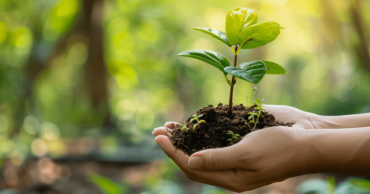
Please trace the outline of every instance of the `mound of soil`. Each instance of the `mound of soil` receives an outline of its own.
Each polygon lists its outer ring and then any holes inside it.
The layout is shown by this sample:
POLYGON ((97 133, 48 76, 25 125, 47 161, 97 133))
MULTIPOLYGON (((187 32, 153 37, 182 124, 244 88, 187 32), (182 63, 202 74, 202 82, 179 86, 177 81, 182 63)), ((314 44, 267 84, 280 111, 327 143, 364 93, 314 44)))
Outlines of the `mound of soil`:
MULTIPOLYGON (((249 123, 248 117, 250 116, 247 112, 253 112, 256 106, 245 107, 242 104, 233 106, 233 111, 231 115, 228 111, 228 105, 224 105, 220 102, 217 107, 213 107, 213 105, 209 105, 195 112, 198 115, 204 114, 199 120, 205 120, 205 122, 199 124, 193 131, 193 126, 198 123, 195 121, 189 122, 192 118, 191 116, 186 120, 187 130, 181 130, 182 125, 177 125, 172 131, 170 139, 174 146, 190 155, 201 150, 215 148, 230 146, 238 142, 253 129, 254 125, 253 123, 249 123), (231 131, 235 134, 239 134, 240 136, 232 141, 226 141, 231 138, 231 136, 228 131, 231 131)), ((283 123, 275 121, 275 117, 267 112, 262 112, 257 125, 254 131, 273 126, 287 126, 291 127, 294 123, 283 123)), ((255 116, 255 120, 257 120, 257 116, 255 116)))

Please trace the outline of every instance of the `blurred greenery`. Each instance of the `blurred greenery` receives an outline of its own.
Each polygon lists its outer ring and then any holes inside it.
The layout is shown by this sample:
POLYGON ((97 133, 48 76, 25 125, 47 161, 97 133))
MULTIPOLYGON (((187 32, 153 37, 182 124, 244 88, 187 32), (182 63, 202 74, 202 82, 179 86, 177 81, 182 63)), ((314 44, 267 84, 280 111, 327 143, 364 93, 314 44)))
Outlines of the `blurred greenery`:
POLYGON ((100 188, 103 193, 104 194, 120 194, 131 193, 128 187, 121 183, 116 183, 106 177, 103 176, 98 174, 92 173, 91 172, 88 176, 88 181, 100 188))
MULTIPOLYGON (((189 0, 185 1, 165 0, 37 0, 0 0, 0 153, 3 158, 10 158, 13 165, 20 166, 27 157, 59 157, 75 153, 87 153, 82 150, 69 148, 71 143, 78 140, 88 147, 95 145, 102 154, 114 155, 120 146, 135 146, 141 149, 155 148, 155 143, 151 135, 151 130, 169 120, 182 121, 200 108, 209 104, 228 103, 228 87, 219 71, 199 61, 179 58, 176 54, 188 49, 204 49, 216 51, 231 59, 233 54, 220 42, 192 29, 192 27, 207 27, 225 31, 225 16, 229 10, 238 7, 247 7, 257 11, 260 22, 274 21, 286 27, 275 41, 259 48, 242 52, 239 57, 239 62, 258 60, 270 60, 282 65, 288 72, 283 76, 268 76, 258 84, 257 98, 264 98, 266 103, 290 105, 306 111, 328 115, 352 114, 370 111, 370 92, 368 84, 370 80, 370 24, 369 1, 365 0, 236 0, 232 1, 212 0, 189 0)), ((254 85, 238 81, 234 97, 235 104, 245 103, 245 93, 240 87, 250 90, 254 85)), ((175 166, 162 176, 172 175, 179 168, 175 166)))
POLYGON ((349 178, 343 181, 337 186, 335 188, 335 181, 334 177, 332 177, 326 181, 325 180, 317 179, 312 179, 304 182, 299 185, 297 189, 298 192, 304 194, 361 194, 370 193, 370 181, 366 179, 356 178, 349 178))

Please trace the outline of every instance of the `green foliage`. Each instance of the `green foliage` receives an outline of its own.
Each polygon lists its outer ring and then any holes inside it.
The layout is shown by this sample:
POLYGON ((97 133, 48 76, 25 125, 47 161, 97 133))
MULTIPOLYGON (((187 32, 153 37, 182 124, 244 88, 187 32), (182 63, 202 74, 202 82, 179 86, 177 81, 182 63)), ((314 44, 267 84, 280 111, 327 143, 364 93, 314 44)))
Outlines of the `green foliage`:
POLYGON ((232 46, 228 40, 227 36, 226 38, 226 33, 221 31, 209 28, 201 27, 194 27, 193 29, 203 32, 210 35, 215 38, 219 40, 224 43, 230 47, 232 46))
POLYGON ((230 66, 230 64, 226 57, 221 54, 218 53, 213 51, 203 50, 189 50, 178 54, 179 56, 188 57, 200 60, 205 62, 217 68, 225 74, 224 68, 230 66))
MULTIPOLYGON (((245 8, 237 8, 229 11, 226 17, 226 35, 228 39, 231 44, 243 49, 250 49, 262 46, 276 39, 280 32, 281 27, 278 23, 272 22, 264 22, 256 25, 258 18, 257 13, 253 10, 245 8)), ((238 51, 235 53, 238 54, 238 51)))
POLYGON ((187 125, 186 124, 182 124, 181 131, 182 131, 186 129, 187 129, 187 125))
POLYGON ((238 67, 226 67, 224 71, 235 76, 243 80, 247 81, 251 83, 256 84, 260 82, 264 76, 267 70, 265 64, 261 61, 257 60, 255 61, 243 63, 238 67))
POLYGON ((198 115, 194 114, 192 116, 192 120, 191 118, 190 122, 197 121, 197 124, 193 125, 193 129, 194 131, 196 127, 200 125, 198 124, 205 123, 205 120, 199 120, 199 118, 203 116, 202 114, 198 115))
POLYGON ((265 22, 258 24, 254 25, 247 28, 243 31, 240 34, 238 41, 242 47, 240 48, 245 49, 251 49, 259 47, 264 45, 275 40, 280 33, 281 28, 279 24, 274 22, 265 22))
POLYGON ((95 173, 89 173, 88 176, 88 181, 97 186, 103 193, 104 194, 118 194, 131 193, 125 185, 116 183, 106 177, 103 176, 95 173))
MULTIPOLYGON (((255 100, 256 102, 251 105, 255 105, 257 107, 255 107, 253 112, 249 112, 247 113, 251 116, 248 117, 249 123, 253 123, 254 125, 254 126, 251 131, 254 131, 259 121, 260 116, 262 112, 266 112, 262 109, 263 104, 261 103, 265 100, 263 99, 261 100, 257 98, 255 100), (256 120, 255 118, 256 116, 256 120)), ((254 91, 257 90, 257 87, 254 87, 251 96, 252 101, 253 101, 254 91)), ((246 122, 245 124, 247 124, 246 122)))
POLYGON ((285 69, 276 63, 269 61, 262 60, 262 61, 266 66, 267 67, 266 74, 284 74, 286 73, 285 69))
MULTIPOLYGON (((240 49, 250 49, 262 46, 276 39, 280 32, 281 27, 278 23, 272 22, 265 22, 258 24, 256 24, 258 17, 257 13, 253 10, 245 8, 237 8, 229 11, 226 17, 226 23, 225 25, 226 33, 218 30, 202 27, 198 27, 194 29, 208 34, 229 46, 235 56, 234 63, 234 67, 230 67, 229 61, 222 55, 213 51, 199 50, 191 50, 180 53, 179 56, 194 58, 205 62, 217 68, 224 73, 225 80, 230 86, 229 112, 232 112, 232 106, 233 88, 236 82, 235 77, 251 83, 256 84, 260 82, 266 73, 269 74, 285 74, 285 69, 279 65, 273 62, 257 60, 255 61, 242 63, 239 67, 236 67, 237 56, 239 53, 240 49), (227 74, 231 74, 233 76, 231 81, 227 78, 227 74)), ((195 129, 196 125, 192 127, 195 129)))
POLYGON ((228 132, 232 137, 226 141, 232 141, 233 139, 237 139, 237 137, 241 136, 239 134, 235 134, 231 131, 228 131, 228 132))
POLYGON ((335 181, 334 177, 328 177, 328 179, 326 180, 317 179, 313 179, 306 181, 302 183, 296 188, 299 193, 306 194, 351 194, 370 193, 370 180, 358 178, 349 178, 345 180, 336 186, 335 185, 335 181))
POLYGON ((241 32, 243 32, 247 27, 256 23, 258 19, 258 17, 257 13, 253 10, 245 8, 237 8, 229 11, 226 17, 226 27, 225 25, 226 33, 227 37, 232 45, 238 45, 236 44, 243 45, 239 41, 241 32))

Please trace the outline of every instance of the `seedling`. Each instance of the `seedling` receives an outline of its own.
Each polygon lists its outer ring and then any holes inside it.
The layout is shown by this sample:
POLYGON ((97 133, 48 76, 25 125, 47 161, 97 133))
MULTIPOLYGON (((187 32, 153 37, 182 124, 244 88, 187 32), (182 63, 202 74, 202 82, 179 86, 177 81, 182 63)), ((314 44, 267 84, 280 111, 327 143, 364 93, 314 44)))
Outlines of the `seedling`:
MULTIPOLYGON (((254 93, 255 95, 254 91, 257 90, 257 87, 253 87, 253 91, 251 95, 250 93, 249 95, 246 93, 246 106, 248 107, 252 105, 253 103, 254 93), (250 99, 249 97, 250 95, 250 99)), ((245 92, 247 92, 245 88, 241 87, 239 88, 242 88, 245 92)))
POLYGON ((203 116, 202 114, 198 115, 194 114, 193 113, 192 118, 190 121, 191 122, 195 120, 197 121, 197 124, 193 125, 193 129, 194 131, 196 127, 201 123, 205 123, 205 120, 199 120, 199 118, 203 116))
POLYGON ((186 130, 187 130, 187 125, 186 124, 182 124, 181 131, 186 130))
POLYGON ((197 27, 193 29, 206 33, 217 39, 229 47, 234 56, 234 66, 230 67, 230 62, 221 54, 213 51, 205 50, 190 50, 177 54, 180 56, 194 58, 205 62, 219 69, 223 74, 226 81, 230 86, 229 104, 228 111, 232 113, 233 95, 233 90, 236 83, 236 77, 245 81, 255 84, 259 83, 261 81, 265 74, 285 74, 285 69, 276 63, 270 61, 258 60, 242 63, 237 67, 237 61, 238 55, 241 49, 253 49, 264 45, 275 40, 280 33, 280 29, 284 29, 277 23, 273 22, 265 22, 257 24, 258 15, 254 10, 245 8, 237 8, 229 11, 226 17, 226 26, 225 24, 226 33, 218 30, 202 27, 197 27), (227 76, 228 73, 232 75, 231 82, 227 76))
POLYGON ((235 134, 231 131, 228 131, 228 132, 232 137, 226 141, 232 141, 233 139, 237 139, 237 137, 241 136, 239 134, 235 134))
POLYGON ((253 104, 257 106, 255 107, 253 112, 251 112, 247 113, 251 116, 248 117, 249 123, 254 123, 254 126, 251 131, 255 131, 254 130, 256 127, 259 121, 259 120, 261 113, 261 112, 265 112, 262 108, 262 103, 264 99, 260 100, 257 97, 256 101, 257 102, 253 104), (254 116, 257 116, 257 118, 255 121, 254 116), (256 111, 258 112, 255 112, 256 111))

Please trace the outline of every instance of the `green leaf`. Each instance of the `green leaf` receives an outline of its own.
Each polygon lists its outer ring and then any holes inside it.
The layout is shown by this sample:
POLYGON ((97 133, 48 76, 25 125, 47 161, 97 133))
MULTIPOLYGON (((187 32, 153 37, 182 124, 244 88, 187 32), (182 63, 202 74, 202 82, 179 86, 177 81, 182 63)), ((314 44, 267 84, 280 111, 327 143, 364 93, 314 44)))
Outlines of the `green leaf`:
POLYGON ((237 134, 235 136, 237 137, 241 135, 237 134))
POLYGON ((258 102, 257 103, 261 104, 261 102, 259 98, 254 99, 258 102))
POLYGON ((257 13, 254 10, 245 8, 237 8, 229 11, 226 17, 226 26, 225 24, 226 31, 226 35, 231 45, 236 45, 241 42, 238 42, 238 38, 241 32, 245 30, 247 27, 256 23, 258 19, 257 13))
POLYGON ((264 63, 261 61, 257 60, 255 61, 244 63, 241 64, 240 67, 226 67, 224 70, 228 73, 246 81, 256 84, 260 82, 264 76, 266 72, 266 67, 264 63))
POLYGON ((193 127, 193 129, 194 131, 197 125, 196 123, 193 127))
POLYGON ((205 120, 200 120, 198 124, 203 123, 205 123, 205 120))
POLYGON ((210 35, 215 38, 226 44, 230 47, 232 46, 228 40, 228 39, 225 32, 224 32, 217 30, 209 28, 201 27, 194 27, 193 29, 203 32, 210 35))
POLYGON ((267 74, 285 74, 286 72, 284 68, 276 63, 269 61, 262 60, 265 64, 267 67, 266 75, 267 74))
POLYGON ((228 133, 233 135, 234 133, 232 131, 228 131, 228 133))
POLYGON ((227 141, 232 141, 232 139, 227 139, 227 141))
POLYGON ((178 54, 179 56, 188 57, 200 60, 205 62, 217 68, 221 71, 226 74, 224 70, 224 68, 230 66, 230 64, 228 60, 223 55, 213 51, 203 50, 189 50, 178 54))
POLYGON ((193 118, 189 121, 191 122, 195 120, 197 120, 197 118, 193 118))
POLYGON ((94 173, 89 173, 87 178, 89 182, 93 183, 95 185, 105 194, 120 194, 124 192, 124 188, 122 188, 119 184, 114 182, 107 178, 101 175, 94 173))
POLYGON ((249 123, 255 123, 255 121, 254 120, 250 120, 249 123))
POLYGON ((196 117, 199 118, 203 116, 203 114, 201 114, 196 117))
POLYGON ((250 26, 242 31, 238 37, 238 42, 241 46, 242 44, 242 49, 250 49, 265 45, 266 44, 276 39, 279 34, 280 34, 280 30, 281 28, 279 24, 275 22, 264 22, 262 23, 250 26))

